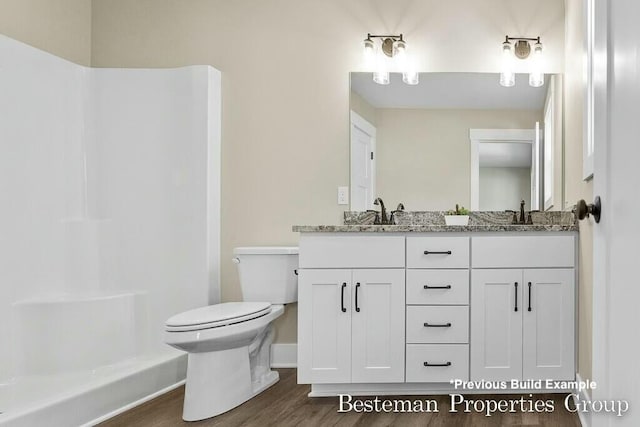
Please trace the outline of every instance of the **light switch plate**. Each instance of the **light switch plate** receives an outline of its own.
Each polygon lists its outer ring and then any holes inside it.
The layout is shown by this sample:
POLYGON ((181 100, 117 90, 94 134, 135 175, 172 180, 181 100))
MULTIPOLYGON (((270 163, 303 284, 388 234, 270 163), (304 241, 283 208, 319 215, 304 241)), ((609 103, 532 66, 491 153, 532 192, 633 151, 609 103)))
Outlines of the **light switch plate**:
POLYGON ((338 188, 338 197, 337 195, 338 202, 337 200, 338 205, 348 205, 349 203, 349 187, 343 186, 339 187, 338 188))

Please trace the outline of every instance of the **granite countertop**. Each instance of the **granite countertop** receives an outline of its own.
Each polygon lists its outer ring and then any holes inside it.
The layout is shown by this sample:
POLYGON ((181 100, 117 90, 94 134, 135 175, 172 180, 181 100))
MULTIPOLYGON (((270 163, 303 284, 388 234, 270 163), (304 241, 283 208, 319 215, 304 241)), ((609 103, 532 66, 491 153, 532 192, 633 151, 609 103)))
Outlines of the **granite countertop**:
POLYGON ((445 226, 444 211, 421 211, 419 212, 398 212, 395 217, 395 225, 374 225, 375 213, 367 212, 344 212, 344 225, 297 225, 292 228, 294 232, 332 232, 336 233, 349 232, 376 232, 391 233, 422 232, 575 232, 579 231, 578 224, 572 212, 546 212, 532 213, 533 224, 512 224, 512 214, 503 212, 470 212, 469 225, 463 226, 445 226))
POLYGON ((544 225, 540 224, 528 225, 516 225, 476 225, 458 226, 436 225, 296 225, 291 228, 295 232, 381 232, 392 233, 415 232, 569 232, 578 231, 578 225, 544 225))

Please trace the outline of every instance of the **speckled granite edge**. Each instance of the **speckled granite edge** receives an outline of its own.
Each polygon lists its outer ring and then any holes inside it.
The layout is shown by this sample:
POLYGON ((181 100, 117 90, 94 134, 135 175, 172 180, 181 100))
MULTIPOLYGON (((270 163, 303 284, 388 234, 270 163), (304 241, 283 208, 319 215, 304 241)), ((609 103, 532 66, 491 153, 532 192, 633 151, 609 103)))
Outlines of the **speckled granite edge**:
POLYGON ((375 232, 393 233, 416 232, 573 232, 578 231, 578 225, 476 225, 458 226, 436 225, 298 225, 291 228, 295 232, 375 232))
POLYGON ((344 225, 321 225, 293 226, 293 232, 539 232, 567 232, 580 231, 573 212, 558 211, 550 212, 532 212, 533 225, 512 224, 513 214, 506 212, 487 211, 470 213, 469 226, 446 226, 443 211, 412 211, 397 212, 394 216, 394 225, 374 225, 376 214, 372 212, 362 212, 346 211, 344 215, 344 225))
MULTIPOLYGON (((402 211, 394 214, 394 225, 445 225, 445 211, 402 211)), ((478 211, 469 213, 469 225, 512 225, 513 217, 512 213, 500 211, 478 211)), ((531 213, 532 218, 535 225, 575 225, 575 217, 572 212, 556 211, 551 212, 535 212, 531 213)), ((373 225, 376 217, 376 212, 368 212, 346 211, 344 214, 344 225, 373 225)))

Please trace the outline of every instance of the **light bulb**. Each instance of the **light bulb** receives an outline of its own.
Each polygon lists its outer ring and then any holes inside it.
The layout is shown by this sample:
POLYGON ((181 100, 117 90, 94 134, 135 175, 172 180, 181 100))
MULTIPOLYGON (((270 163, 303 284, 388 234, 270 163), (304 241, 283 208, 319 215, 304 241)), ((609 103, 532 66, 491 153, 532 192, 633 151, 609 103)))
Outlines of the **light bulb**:
POLYGON ((385 85, 389 84, 390 82, 390 75, 388 71, 382 71, 378 70, 373 73, 373 81, 378 84, 385 85))
POLYGON ((397 70, 401 71, 405 70, 407 66, 407 62, 406 43, 402 40, 398 40, 395 45, 395 51, 393 57, 397 70))
POLYGON ((506 87, 511 87, 515 85, 515 74, 513 70, 513 55, 511 45, 507 40, 502 45, 502 64, 500 78, 500 85, 506 87))
POLYGON ((363 61, 363 67, 365 71, 369 71, 374 69, 375 63, 375 48, 373 40, 369 37, 364 40, 363 61))
POLYGON ((533 56, 532 57, 531 70, 529 76, 529 85, 533 87, 541 87, 544 83, 544 74, 542 71, 542 44, 538 41, 534 46, 533 56))
POLYGON ((415 85, 419 84, 419 73, 415 71, 408 71, 403 73, 403 82, 409 85, 415 85))
POLYGON ((381 51, 377 51, 375 57, 375 69, 373 73, 373 81, 378 84, 385 85, 390 84, 390 76, 387 62, 387 58, 385 54, 381 51))

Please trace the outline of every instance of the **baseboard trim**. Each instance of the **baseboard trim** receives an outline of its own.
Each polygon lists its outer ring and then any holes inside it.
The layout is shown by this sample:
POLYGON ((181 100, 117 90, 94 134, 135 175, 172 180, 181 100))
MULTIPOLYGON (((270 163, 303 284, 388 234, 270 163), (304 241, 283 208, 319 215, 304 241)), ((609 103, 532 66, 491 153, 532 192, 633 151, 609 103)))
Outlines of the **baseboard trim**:
POLYGON ((271 349, 271 367, 276 368, 297 368, 297 344, 293 343, 281 343, 279 344, 272 344, 271 349))
MULTIPOLYGON (((591 413, 587 412, 577 411, 580 422, 583 427, 591 427, 591 413)), ((592 401, 586 389, 580 390, 582 391, 575 390, 574 393, 579 395, 579 399, 585 401, 592 401)), ((584 382, 583 381, 582 377, 576 372, 576 380, 580 383, 584 382)), ((575 404, 577 404, 575 394, 573 398, 575 404)))

